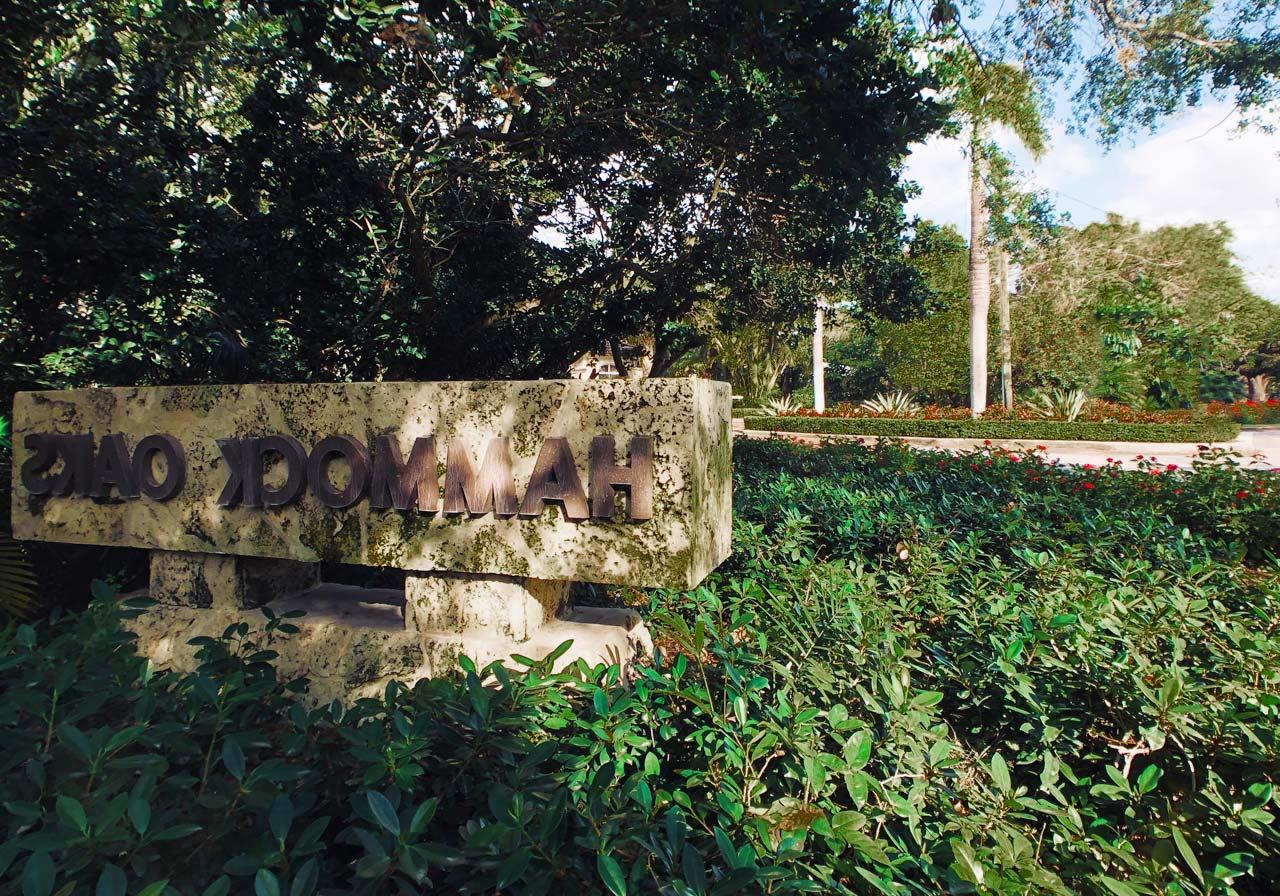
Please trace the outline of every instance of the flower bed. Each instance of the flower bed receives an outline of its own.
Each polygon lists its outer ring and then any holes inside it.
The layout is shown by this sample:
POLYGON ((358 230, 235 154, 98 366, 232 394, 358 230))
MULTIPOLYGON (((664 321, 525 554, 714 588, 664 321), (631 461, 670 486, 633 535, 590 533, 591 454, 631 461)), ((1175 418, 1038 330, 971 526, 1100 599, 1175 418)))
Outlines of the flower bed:
POLYGON ((1219 442, 1232 440, 1240 431, 1240 425, 1222 416, 1197 418, 1188 416, 1185 422, 1159 423, 1079 420, 1071 422, 1038 418, 1018 419, 984 417, 977 420, 918 417, 858 416, 822 416, 811 414, 746 418, 746 429, 780 432, 898 437, 1008 439, 1041 441, 1052 440, 1127 442, 1219 442))
MULTIPOLYGON (((1137 423, 1152 424, 1184 424, 1200 422, 1205 416, 1228 416, 1224 413, 1204 414, 1189 410, 1144 410, 1100 400, 1091 400, 1086 402, 1075 422, 1137 423)), ((909 415, 871 412, 858 403, 838 403, 822 413, 809 409, 794 411, 795 416, 848 419, 853 418, 940 420, 968 421, 972 419, 969 408, 938 405, 924 405, 917 413, 909 415)), ((1043 422, 1048 419, 1032 407, 1018 406, 1010 410, 999 404, 989 406, 980 419, 984 421, 1007 421, 1043 422)), ((1280 418, 1280 403, 1276 414, 1280 418)), ((1235 405, 1222 405, 1225 409, 1235 405)), ((744 412, 743 416, 755 416, 744 412)))
POLYGON ((1226 418, 1238 423, 1251 425, 1268 424, 1280 424, 1280 399, 1269 399, 1264 402, 1258 402, 1250 400, 1231 402, 1212 402, 1206 408, 1206 414, 1226 418))

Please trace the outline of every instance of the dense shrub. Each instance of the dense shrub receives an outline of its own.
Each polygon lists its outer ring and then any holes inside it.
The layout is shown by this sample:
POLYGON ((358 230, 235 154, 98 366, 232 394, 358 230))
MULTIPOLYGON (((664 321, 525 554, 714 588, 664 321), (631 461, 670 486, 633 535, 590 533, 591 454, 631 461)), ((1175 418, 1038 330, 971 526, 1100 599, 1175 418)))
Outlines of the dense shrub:
POLYGON ((775 417, 747 417, 744 422, 746 429, 777 432, 904 437, 1046 440, 1126 441, 1137 442, 1192 442, 1229 441, 1239 434, 1239 425, 1224 417, 1206 417, 1181 423, 1158 423, 999 419, 982 418, 975 420, 872 416, 847 416, 788 415, 775 417))
POLYGON ((1231 403, 1243 399, 1245 395, 1245 387, 1243 378, 1240 372, 1234 369, 1210 369, 1201 369, 1199 376, 1199 398, 1201 402, 1231 403))
POLYGON ((1275 818, 1280 677, 1280 580, 1270 557, 1280 546, 1280 481, 1211 457, 1196 471, 1055 468, 997 451, 961 456, 850 444, 815 450, 774 442, 737 445, 735 556, 696 592, 648 596, 660 656, 628 689, 606 668, 561 674, 465 669, 457 679, 389 689, 383 699, 305 711, 271 672, 269 643, 289 633, 286 619, 203 644, 205 668, 189 678, 156 671, 135 657, 115 624, 120 608, 104 594, 82 615, 7 632, 0 646, 0 801, 9 813, 0 859, 0 890, 34 896, 62 893, 413 893, 430 883, 438 892, 730 892, 1265 893, 1280 874, 1280 831, 1275 818))

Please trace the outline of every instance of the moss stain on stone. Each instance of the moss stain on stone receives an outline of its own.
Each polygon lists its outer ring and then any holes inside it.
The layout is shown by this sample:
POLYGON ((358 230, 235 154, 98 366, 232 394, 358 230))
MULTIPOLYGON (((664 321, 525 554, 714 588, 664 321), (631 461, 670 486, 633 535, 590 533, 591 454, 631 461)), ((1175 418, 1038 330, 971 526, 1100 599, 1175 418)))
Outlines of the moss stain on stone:
POLYGON ((460 559, 460 569, 479 571, 502 570, 504 575, 528 576, 530 569, 528 559, 505 542, 495 530, 487 529, 478 531, 460 559))
POLYGON ((184 517, 183 531, 188 535, 210 546, 215 546, 215 541, 207 531, 200 516, 198 509, 193 509, 184 517))
POLYGON ((394 511, 381 512, 380 518, 374 515, 376 511, 370 515, 367 557, 369 563, 376 566, 391 567, 399 567, 404 558, 405 540, 402 535, 404 523, 402 517, 417 516, 413 511, 400 512, 394 511))
POLYGON ((300 528, 299 541, 314 552, 317 558, 323 562, 346 563, 360 563, 360 528, 358 516, 346 516, 335 527, 335 515, 331 513, 308 513, 303 515, 300 528))

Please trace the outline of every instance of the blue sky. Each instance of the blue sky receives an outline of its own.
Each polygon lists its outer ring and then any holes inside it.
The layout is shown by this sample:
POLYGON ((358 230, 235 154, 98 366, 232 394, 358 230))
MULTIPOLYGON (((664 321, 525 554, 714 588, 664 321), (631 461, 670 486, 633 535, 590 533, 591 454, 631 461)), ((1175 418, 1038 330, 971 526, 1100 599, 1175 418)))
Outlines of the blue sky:
MULTIPOLYGON (((1233 248, 1252 288, 1261 295, 1280 304, 1280 135, 1238 130, 1230 102, 1209 102, 1169 120, 1154 134, 1140 135, 1107 151, 1085 136, 1067 133, 1063 124, 1050 122, 1051 141, 1047 154, 1034 164, 1007 134, 996 137, 1014 156, 1034 187, 1049 190, 1056 207, 1070 214, 1071 223, 1079 227, 1115 212, 1138 222, 1145 228, 1221 220, 1229 224, 1235 235, 1233 248)), ((908 205, 908 213, 957 226, 967 236, 968 220, 967 164, 957 140, 934 139, 916 147, 908 161, 907 176, 921 186, 922 193, 908 205)))

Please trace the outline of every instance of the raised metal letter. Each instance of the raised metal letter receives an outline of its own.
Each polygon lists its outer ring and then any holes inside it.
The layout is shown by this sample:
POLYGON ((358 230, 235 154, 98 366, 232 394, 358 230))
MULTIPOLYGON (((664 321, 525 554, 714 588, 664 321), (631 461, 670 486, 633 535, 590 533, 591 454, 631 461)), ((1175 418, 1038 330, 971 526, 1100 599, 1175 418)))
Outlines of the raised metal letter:
POLYGON ((186 471, 184 447, 174 436, 166 434, 154 434, 140 440, 134 450, 132 460, 134 479, 142 494, 155 501, 167 501, 178 494, 185 483, 186 471), (165 478, 159 481, 154 477, 153 458, 157 453, 165 458, 165 478))
POLYGON ((38 433, 29 433, 24 438, 24 447, 34 452, 22 463, 20 470, 20 479, 25 489, 33 496, 49 495, 53 490, 53 481, 45 475, 59 457, 54 434, 38 433))
POLYGON ((311 453, 308 463, 308 478, 312 491, 320 502, 329 507, 339 509, 348 507, 357 502, 364 495, 369 483, 370 461, 367 449, 361 442, 349 436, 328 436, 316 444, 311 453), (349 465, 350 476, 346 485, 341 490, 335 487, 329 477, 329 463, 338 456, 344 458, 349 465))
POLYGON ((53 480, 51 494, 59 496, 65 496, 73 494, 84 497, 91 494, 93 475, 93 439, 91 435, 83 434, 63 435, 59 434, 52 437, 65 466, 53 480))
POLYGON ((477 516, 492 511, 499 517, 515 515, 517 509, 510 450, 510 439, 505 437, 490 439, 478 476, 474 475, 465 446, 460 439, 451 439, 448 446, 445 485, 444 513, 449 515, 467 513, 477 516))
POLYGON ((217 500, 218 506, 231 507, 239 505, 252 506, 259 506, 256 497, 250 490, 248 460, 252 440, 232 439, 218 439, 217 444, 228 469, 228 478, 217 500))
POLYGON ((536 462, 529 485, 519 511, 521 517, 538 517, 542 511, 544 502, 559 503, 563 506, 566 519, 573 521, 584 520, 588 515, 587 501, 571 450, 567 439, 557 437, 545 439, 536 462))
POLYGON ((381 510, 390 509, 407 510, 416 503, 418 511, 434 514, 439 508, 440 489, 434 436, 420 437, 415 440, 408 462, 404 462, 395 436, 381 434, 375 442, 370 500, 370 508, 381 510))
POLYGON ((251 475, 247 482, 261 506, 270 507, 284 506, 291 503, 301 496, 306 487, 307 453, 301 442, 291 435, 276 434, 251 440, 253 444, 249 460, 251 475), (266 456, 270 453, 278 453, 286 466, 286 477, 284 484, 274 488, 267 486, 263 481, 266 456))
POLYGON ((93 467, 92 483, 90 490, 91 497, 108 498, 113 485, 121 499, 137 498, 139 493, 133 478, 130 456, 122 434, 117 433, 103 436, 98 447, 93 467))
POLYGON ((627 508, 630 521, 644 521, 653 517, 653 439, 648 436, 636 436, 631 439, 629 466, 615 465, 615 445, 612 436, 599 436, 592 439, 590 450, 590 487, 591 515, 596 518, 611 519, 615 516, 615 489, 625 489, 628 494, 627 508))

